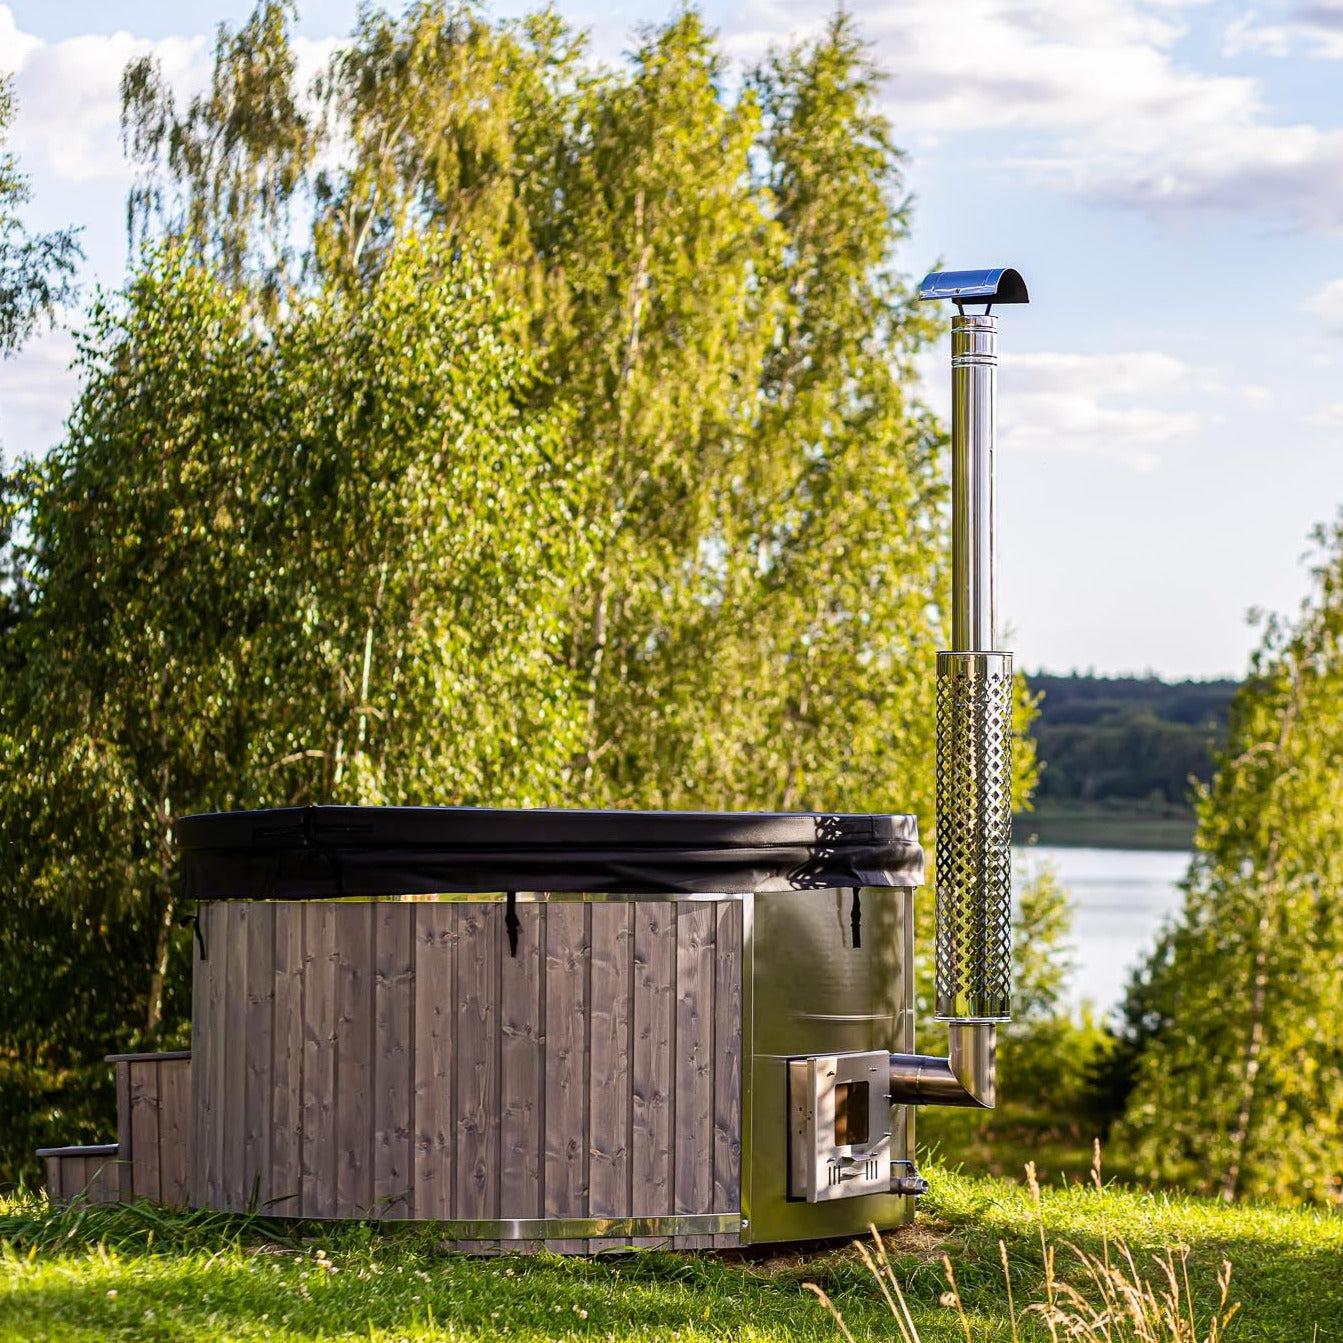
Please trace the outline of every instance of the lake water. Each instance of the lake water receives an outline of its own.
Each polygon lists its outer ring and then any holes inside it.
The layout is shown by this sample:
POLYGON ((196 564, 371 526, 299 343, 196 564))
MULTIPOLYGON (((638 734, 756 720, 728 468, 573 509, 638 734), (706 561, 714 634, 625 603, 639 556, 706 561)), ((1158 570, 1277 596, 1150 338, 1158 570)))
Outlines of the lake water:
POLYGON ((1069 995, 1075 1006, 1088 999, 1100 1014, 1106 1013, 1121 1001, 1130 971, 1153 942, 1156 932, 1166 917, 1178 909, 1182 898, 1177 883, 1184 877, 1190 857, 1188 852, 1070 847, 1036 845, 1015 849, 1018 870, 1027 875, 1049 864, 1072 899, 1074 911, 1073 943, 1076 968, 1069 995))

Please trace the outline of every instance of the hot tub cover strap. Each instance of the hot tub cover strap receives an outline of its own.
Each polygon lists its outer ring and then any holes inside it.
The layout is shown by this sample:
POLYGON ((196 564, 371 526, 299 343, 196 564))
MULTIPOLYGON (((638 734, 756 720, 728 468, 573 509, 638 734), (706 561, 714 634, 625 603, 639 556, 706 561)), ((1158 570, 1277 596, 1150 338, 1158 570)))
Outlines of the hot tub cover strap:
POLYGON ((724 813, 493 809, 484 808, 315 806, 189 816, 176 823, 184 895, 193 899, 306 899, 525 890, 685 894, 863 886, 904 888, 923 882, 923 857, 914 816, 894 814, 724 813))

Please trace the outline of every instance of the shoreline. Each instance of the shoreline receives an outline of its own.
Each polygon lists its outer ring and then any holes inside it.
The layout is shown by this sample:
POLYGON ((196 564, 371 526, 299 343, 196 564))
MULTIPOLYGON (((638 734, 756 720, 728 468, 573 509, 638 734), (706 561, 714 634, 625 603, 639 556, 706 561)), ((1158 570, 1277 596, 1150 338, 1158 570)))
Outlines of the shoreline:
POLYGON ((1013 816, 1013 844, 1018 847, 1038 844, 1056 847, 1167 850, 1193 850, 1196 824, 1192 811, 1167 807, 1158 809, 1124 808, 1101 805, 1074 804, 1069 806, 1048 805, 1013 816))

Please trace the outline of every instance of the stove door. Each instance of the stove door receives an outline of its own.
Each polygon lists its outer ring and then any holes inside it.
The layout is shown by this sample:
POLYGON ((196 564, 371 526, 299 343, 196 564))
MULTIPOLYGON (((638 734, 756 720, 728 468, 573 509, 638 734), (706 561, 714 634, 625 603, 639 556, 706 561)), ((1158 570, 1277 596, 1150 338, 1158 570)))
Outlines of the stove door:
POLYGON ((789 1197, 813 1203, 889 1192, 891 1177, 891 1110, 889 1100, 889 1051, 807 1057, 788 1062, 790 1130, 789 1197))

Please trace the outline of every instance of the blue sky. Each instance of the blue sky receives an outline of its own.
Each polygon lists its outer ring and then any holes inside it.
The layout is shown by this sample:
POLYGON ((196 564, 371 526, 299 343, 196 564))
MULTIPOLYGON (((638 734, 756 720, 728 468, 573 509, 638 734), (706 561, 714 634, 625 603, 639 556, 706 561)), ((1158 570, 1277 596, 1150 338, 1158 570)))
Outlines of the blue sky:
MULTIPOLYGON (((1002 311, 1000 421, 1001 606, 1022 666, 1191 675, 1240 674, 1256 634, 1244 622, 1247 609, 1292 610, 1304 592, 1309 530, 1343 505, 1343 1, 1094 0, 850 0, 890 77, 885 101, 909 156, 909 183, 917 198, 915 234, 900 261, 913 274, 934 265, 1017 265, 1031 286, 1032 306, 1002 311)), ((117 133, 117 81, 124 61, 152 47, 183 91, 204 81, 214 24, 246 17, 247 0, 12 0, 0 4, 0 68, 14 73, 21 107, 12 142, 34 186, 33 226, 82 225, 89 282, 117 285, 124 271, 124 168, 117 133)), ((56 438, 72 395, 71 334, 62 328, 0 367, 0 440, 7 454, 41 450, 56 438)), ((825 8, 805 0, 717 1, 704 8, 738 62, 817 22, 825 8)), ((617 58, 635 26, 667 17, 671 5, 561 0, 557 8, 591 32, 598 51, 617 58)), ((300 0, 304 62, 315 69, 353 20, 353 0, 300 0)), ((927 360, 927 397, 941 409, 947 402, 944 349, 927 360)))

